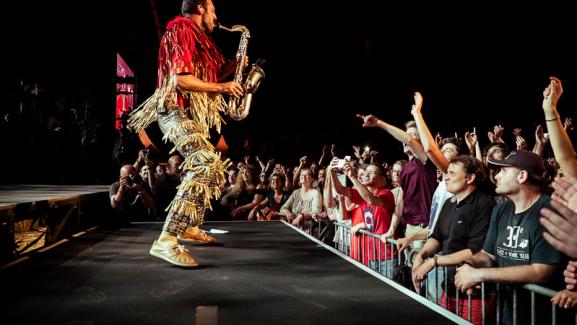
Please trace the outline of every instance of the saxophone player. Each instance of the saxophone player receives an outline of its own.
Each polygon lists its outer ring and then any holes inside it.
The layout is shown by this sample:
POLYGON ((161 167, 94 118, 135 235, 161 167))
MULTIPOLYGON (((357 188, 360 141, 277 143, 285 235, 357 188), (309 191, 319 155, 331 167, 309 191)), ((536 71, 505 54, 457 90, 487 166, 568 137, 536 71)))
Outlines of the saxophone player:
POLYGON ((217 27, 217 18, 214 5, 212 0, 182 0, 182 16, 178 16, 168 23, 161 41, 158 58, 158 75, 156 92, 131 115, 129 122, 136 131, 142 129, 157 120, 161 130, 185 159, 181 167, 185 176, 173 200, 167 209, 168 213, 161 234, 154 242, 150 250, 150 254, 180 267, 195 267, 199 264, 179 242, 201 242, 208 243, 216 241, 197 226, 204 222, 205 209, 211 208, 210 201, 221 195, 218 186, 224 179, 224 174, 229 164, 228 160, 223 162, 209 141, 209 130, 213 128, 220 132, 222 118, 220 114, 225 111, 227 106, 222 94, 226 94, 234 98, 243 97, 244 89, 238 81, 219 82, 218 78, 225 60, 220 50, 209 35, 217 27))

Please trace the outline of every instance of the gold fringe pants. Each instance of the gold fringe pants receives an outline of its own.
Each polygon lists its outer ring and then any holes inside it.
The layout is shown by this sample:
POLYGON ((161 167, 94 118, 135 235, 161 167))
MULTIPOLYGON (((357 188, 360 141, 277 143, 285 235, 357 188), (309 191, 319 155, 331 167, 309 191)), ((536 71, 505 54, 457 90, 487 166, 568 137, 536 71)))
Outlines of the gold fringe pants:
POLYGON ((211 209, 211 199, 217 199, 221 194, 218 185, 223 181, 228 161, 224 162, 220 159, 220 155, 216 153, 214 147, 209 141, 208 133, 203 125, 189 118, 184 111, 177 109, 170 109, 167 114, 159 114, 158 119, 159 126, 165 137, 176 145, 171 152, 178 150, 185 159, 181 167, 185 176, 178 188, 177 194, 167 209, 168 213, 163 230, 176 235, 182 234, 189 225, 196 226, 203 223, 206 209, 211 209))

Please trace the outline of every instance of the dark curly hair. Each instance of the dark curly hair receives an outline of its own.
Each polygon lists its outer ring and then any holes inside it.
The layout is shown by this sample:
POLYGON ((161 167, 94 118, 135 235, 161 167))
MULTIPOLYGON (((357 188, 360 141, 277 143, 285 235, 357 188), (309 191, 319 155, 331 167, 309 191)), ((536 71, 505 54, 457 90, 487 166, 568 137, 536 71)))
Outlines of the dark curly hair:
POLYGON ((183 0, 181 8, 181 11, 183 15, 188 14, 193 14, 198 13, 198 5, 203 6, 201 7, 206 7, 206 1, 208 0, 183 0))

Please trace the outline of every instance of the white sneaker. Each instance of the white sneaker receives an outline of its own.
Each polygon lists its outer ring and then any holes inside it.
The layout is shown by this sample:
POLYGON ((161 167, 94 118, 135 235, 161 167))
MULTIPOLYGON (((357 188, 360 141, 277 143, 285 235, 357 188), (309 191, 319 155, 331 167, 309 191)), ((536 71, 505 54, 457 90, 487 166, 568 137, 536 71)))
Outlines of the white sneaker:
POLYGON ((154 242, 149 252, 153 256, 158 257, 170 263, 181 267, 185 267, 190 268, 199 266, 198 264, 192 257, 184 246, 178 244, 174 244, 169 246, 163 246, 157 239, 154 242))

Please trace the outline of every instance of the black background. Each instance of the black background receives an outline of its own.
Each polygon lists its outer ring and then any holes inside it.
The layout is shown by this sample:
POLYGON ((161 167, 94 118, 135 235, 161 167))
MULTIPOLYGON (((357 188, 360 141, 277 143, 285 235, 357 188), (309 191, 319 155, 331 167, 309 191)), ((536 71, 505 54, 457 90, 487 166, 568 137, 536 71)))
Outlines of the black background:
MULTIPOLYGON (((254 100, 249 117, 240 123, 228 119, 223 132, 231 148, 230 155, 236 159, 247 151, 265 158, 276 157, 293 164, 302 154, 318 158, 323 144, 335 143, 348 152, 352 144, 369 145, 381 152, 380 160, 392 161, 403 157, 399 144, 382 130, 361 128, 361 122, 353 115, 371 113, 397 126, 409 120, 414 91, 420 91, 425 99, 423 114, 432 131, 448 135, 477 127, 482 145, 487 143, 486 131, 498 122, 507 128, 505 140, 513 146, 512 128, 520 126, 531 147, 535 125, 544 121, 541 108, 542 92, 551 75, 561 77, 565 91, 559 107, 562 116, 572 116, 575 103, 576 84, 574 38, 577 21, 571 18, 567 7, 549 3, 532 6, 479 3, 444 5, 410 2, 400 6, 378 1, 219 1, 214 2, 220 22, 226 26, 244 24, 252 33, 247 52, 250 60, 264 59, 266 76, 254 100)), ((119 52, 137 75, 137 102, 143 102, 154 90, 156 79, 158 36, 150 1, 127 0, 114 2, 27 2, 18 4, 13 14, 3 24, 6 34, 4 50, 7 58, 3 83, 5 102, 1 111, 14 111, 19 101, 19 80, 34 80, 38 82, 48 107, 55 93, 74 93, 77 98, 90 98, 93 119, 102 121, 100 145, 91 148, 99 159, 109 159, 116 136, 114 129, 114 89, 115 53, 119 52)), ((167 22, 180 12, 180 0, 156 0, 156 10, 162 31, 167 22)), ((227 57, 233 58, 241 34, 216 31, 213 36, 227 57)), ((38 153, 23 149, 17 154, 28 161, 37 157, 38 153)))

